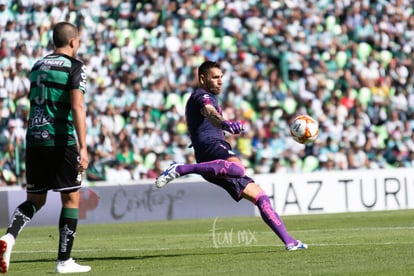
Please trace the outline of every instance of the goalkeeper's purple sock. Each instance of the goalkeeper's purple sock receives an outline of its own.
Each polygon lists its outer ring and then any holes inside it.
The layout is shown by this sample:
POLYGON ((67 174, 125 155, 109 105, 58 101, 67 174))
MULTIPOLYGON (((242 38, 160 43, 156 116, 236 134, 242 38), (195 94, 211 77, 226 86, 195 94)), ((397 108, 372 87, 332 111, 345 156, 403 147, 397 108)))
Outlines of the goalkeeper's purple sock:
POLYGON ((188 174, 194 173, 211 176, 232 177, 243 177, 245 174, 245 170, 243 166, 239 164, 234 162, 230 162, 222 159, 218 159, 213 161, 194 164, 185 164, 177 166, 176 171, 178 173, 182 176, 188 174))
POLYGON ((271 204, 269 197, 263 192, 257 195, 255 199, 255 204, 258 208, 264 221, 277 235, 281 239, 285 245, 296 245, 296 240, 289 235, 283 222, 279 216, 274 210, 271 204))

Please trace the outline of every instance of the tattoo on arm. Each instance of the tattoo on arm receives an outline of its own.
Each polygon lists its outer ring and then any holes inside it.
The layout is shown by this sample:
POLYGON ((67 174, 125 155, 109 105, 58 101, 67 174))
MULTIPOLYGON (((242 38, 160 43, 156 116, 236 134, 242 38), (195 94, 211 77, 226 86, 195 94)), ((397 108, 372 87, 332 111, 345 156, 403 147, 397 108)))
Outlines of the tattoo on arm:
POLYGON ((224 120, 224 119, 215 108, 211 105, 205 105, 201 110, 201 114, 207 118, 214 126, 221 129, 222 127, 222 123, 224 120))

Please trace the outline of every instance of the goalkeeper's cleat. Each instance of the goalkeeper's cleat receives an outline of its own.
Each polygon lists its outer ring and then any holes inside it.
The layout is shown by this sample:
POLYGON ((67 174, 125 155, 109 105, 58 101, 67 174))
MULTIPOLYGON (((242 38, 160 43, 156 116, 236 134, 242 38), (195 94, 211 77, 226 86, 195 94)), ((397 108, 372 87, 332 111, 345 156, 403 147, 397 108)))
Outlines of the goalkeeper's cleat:
POLYGON ((0 238, 0 273, 4 274, 8 272, 10 262, 10 258, 13 246, 14 246, 14 238, 9 234, 7 234, 0 238))
POLYGON ((299 240, 297 240, 297 244, 295 245, 291 244, 293 245, 287 245, 286 248, 287 251, 293 251, 298 250, 305 249, 309 248, 307 247, 309 246, 303 243, 299 240))
POLYGON ((76 273, 89 272, 91 269, 91 267, 86 265, 80 265, 75 262, 76 261, 71 258, 65 261, 58 261, 56 267, 56 272, 59 273, 76 273))
POLYGON ((157 188, 161 188, 163 187, 171 181, 179 177, 180 177, 180 175, 176 170, 177 166, 181 165, 174 162, 170 164, 170 166, 159 175, 155 182, 157 188))

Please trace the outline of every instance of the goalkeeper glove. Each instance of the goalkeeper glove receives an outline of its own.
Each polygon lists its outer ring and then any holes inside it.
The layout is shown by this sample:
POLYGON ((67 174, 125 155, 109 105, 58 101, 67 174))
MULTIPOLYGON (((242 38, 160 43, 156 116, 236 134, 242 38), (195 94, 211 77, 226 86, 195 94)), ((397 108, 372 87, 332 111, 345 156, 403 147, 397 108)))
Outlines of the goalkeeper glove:
POLYGON ((240 134, 244 129, 243 125, 241 122, 235 121, 223 121, 222 124, 222 129, 231 133, 232 134, 240 134))

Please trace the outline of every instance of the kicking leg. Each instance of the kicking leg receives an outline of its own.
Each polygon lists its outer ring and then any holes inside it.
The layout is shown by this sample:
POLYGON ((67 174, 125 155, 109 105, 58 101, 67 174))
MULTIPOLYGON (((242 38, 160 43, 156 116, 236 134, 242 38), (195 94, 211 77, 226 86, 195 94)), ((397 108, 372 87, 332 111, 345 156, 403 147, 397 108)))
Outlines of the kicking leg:
POLYGON ((243 192, 243 197, 249 200, 257 206, 260 212, 261 216, 263 220, 273 231, 280 239, 285 245, 287 250, 303 249, 308 247, 299 241, 290 236, 283 222, 277 213, 272 206, 269 197, 265 193, 259 186, 254 183, 249 183, 243 192))
POLYGON ((241 164, 221 159, 212 161, 193 164, 186 164, 178 166, 176 170, 180 175, 180 176, 193 173, 200 174, 208 176, 223 177, 233 177, 237 178, 245 176, 245 169, 241 164))
POLYGON ((156 185, 159 189, 164 186, 171 181, 181 176, 194 173, 203 175, 207 176, 224 177, 233 177, 237 178, 245 176, 245 169, 242 164, 236 161, 230 160, 217 159, 217 160, 207 162, 203 162, 195 164, 181 164, 173 163, 163 172, 160 175, 156 180, 156 185))

